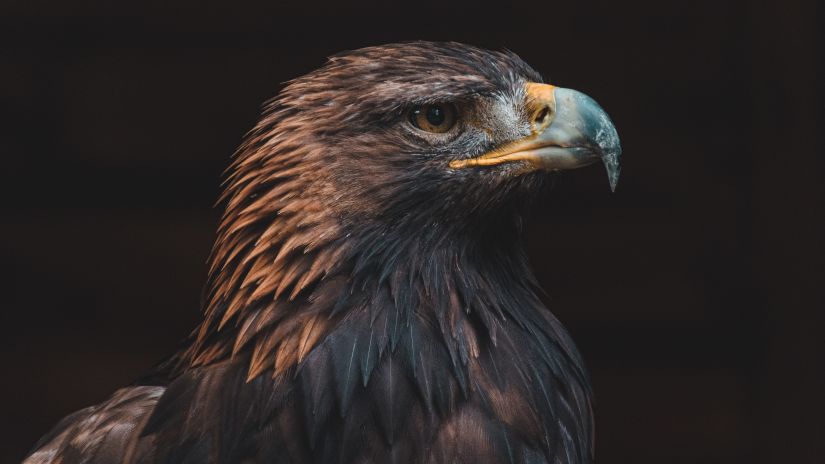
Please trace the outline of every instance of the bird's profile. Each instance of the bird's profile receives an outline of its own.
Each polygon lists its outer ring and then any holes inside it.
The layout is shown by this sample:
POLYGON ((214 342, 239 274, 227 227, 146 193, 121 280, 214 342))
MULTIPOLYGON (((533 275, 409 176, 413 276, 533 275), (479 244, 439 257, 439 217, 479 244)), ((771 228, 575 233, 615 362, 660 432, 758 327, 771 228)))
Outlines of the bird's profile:
POLYGON ((36 445, 26 464, 47 463, 588 463, 592 461, 593 427, 589 384, 581 359, 564 328, 542 304, 522 246, 522 215, 547 182, 547 172, 604 162, 613 188, 619 171, 619 141, 611 121, 593 100, 578 92, 549 85, 516 55, 452 43, 413 42, 365 48, 332 57, 324 67, 292 81, 266 106, 261 120, 245 139, 230 169, 222 199, 225 209, 212 255, 202 321, 181 350, 145 379, 118 391, 102 403, 67 416, 36 445))

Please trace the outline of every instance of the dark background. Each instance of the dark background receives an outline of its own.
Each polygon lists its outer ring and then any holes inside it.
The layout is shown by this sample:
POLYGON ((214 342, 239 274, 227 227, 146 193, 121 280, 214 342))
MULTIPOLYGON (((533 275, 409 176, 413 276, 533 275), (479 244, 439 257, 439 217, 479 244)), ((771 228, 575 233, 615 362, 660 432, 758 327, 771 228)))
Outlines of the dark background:
POLYGON ((625 149, 623 175, 616 193, 611 195, 602 169, 592 168, 562 175, 531 227, 530 254, 551 308, 571 330, 592 372, 597 402, 597 459, 603 463, 825 463, 825 168, 823 136, 823 9, 813 1, 764 3, 739 1, 660 2, 558 1, 496 4, 413 1, 390 7, 378 1, 321 4, 317 1, 254 4, 188 0, 183 2, 24 1, 3 3, 0 12, 0 218, 1 302, 0 462, 15 462, 64 414, 99 401, 171 352, 199 319, 199 294, 219 212, 212 208, 230 154, 256 120, 261 102, 277 93, 282 82, 321 65, 326 55, 345 49, 407 39, 456 40, 515 51, 555 83, 585 91, 605 106, 617 125, 625 149))

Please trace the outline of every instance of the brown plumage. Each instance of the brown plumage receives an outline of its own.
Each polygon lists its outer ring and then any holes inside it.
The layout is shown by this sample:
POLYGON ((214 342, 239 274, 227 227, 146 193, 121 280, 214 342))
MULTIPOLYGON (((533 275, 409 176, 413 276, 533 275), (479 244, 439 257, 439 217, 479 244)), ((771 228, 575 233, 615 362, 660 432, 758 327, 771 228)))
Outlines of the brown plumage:
POLYGON ((108 401, 69 416, 38 444, 26 463, 367 463, 591 462, 592 426, 589 386, 580 358, 564 329, 541 303, 521 245, 523 212, 545 183, 547 174, 513 163, 478 169, 449 169, 449 160, 470 158, 530 134, 525 82, 541 82, 540 76, 512 53, 492 52, 460 44, 418 42, 367 48, 332 57, 323 68, 290 82, 265 108, 263 117, 241 146, 229 171, 221 201, 225 208, 213 253, 205 298, 205 318, 182 350, 145 379, 118 392, 108 401), (454 105, 461 117, 455 129, 443 136, 414 129, 408 116, 411 109, 434 103, 454 105))

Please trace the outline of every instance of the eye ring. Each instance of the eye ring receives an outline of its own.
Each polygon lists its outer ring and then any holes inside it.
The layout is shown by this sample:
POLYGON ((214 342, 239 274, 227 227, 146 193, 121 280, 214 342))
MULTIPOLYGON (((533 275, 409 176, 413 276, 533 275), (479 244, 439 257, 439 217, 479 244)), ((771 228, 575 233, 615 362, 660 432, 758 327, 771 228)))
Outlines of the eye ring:
POLYGON ((445 133, 455 126, 457 119, 457 111, 454 105, 446 103, 436 103, 434 104, 422 105, 414 107, 409 111, 408 117, 411 124, 416 128, 423 131, 433 133, 445 133))

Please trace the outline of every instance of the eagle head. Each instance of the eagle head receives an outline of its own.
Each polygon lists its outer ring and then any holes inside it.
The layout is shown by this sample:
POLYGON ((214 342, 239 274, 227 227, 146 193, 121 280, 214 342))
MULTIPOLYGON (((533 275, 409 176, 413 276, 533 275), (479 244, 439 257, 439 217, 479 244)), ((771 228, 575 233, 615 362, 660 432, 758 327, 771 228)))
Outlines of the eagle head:
MULTIPOLYGON (((235 354, 270 327, 278 327, 277 333, 258 342, 250 373, 253 377, 275 361, 276 373, 298 362, 314 344, 308 343, 279 362, 275 354, 291 329, 300 334, 310 318, 355 303, 339 296, 376 291, 390 278, 435 285, 445 280, 440 274, 467 269, 485 258, 493 272, 512 267, 514 274, 530 275, 528 266, 506 264, 523 256, 517 245, 522 211, 546 182, 548 172, 579 167, 601 160, 606 167, 612 189, 618 180, 620 147, 616 131, 606 113, 590 98, 579 92, 543 83, 540 75, 513 53, 490 51, 458 43, 413 42, 364 48, 334 56, 321 68, 288 82, 279 95, 265 105, 262 118, 239 149, 227 179, 223 198, 226 208, 212 255, 205 318, 190 353, 193 365, 235 354), (219 335, 226 325, 234 328, 232 338, 219 335), (336 277, 347 282, 333 289, 336 277)), ((430 294, 431 288, 408 292, 430 294)))

